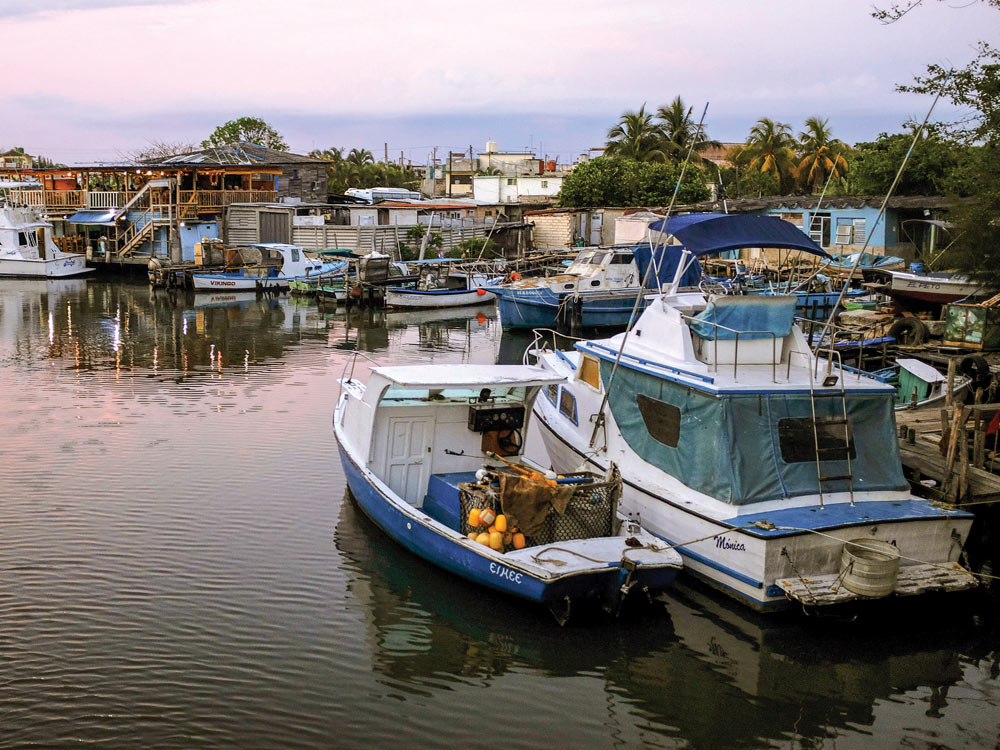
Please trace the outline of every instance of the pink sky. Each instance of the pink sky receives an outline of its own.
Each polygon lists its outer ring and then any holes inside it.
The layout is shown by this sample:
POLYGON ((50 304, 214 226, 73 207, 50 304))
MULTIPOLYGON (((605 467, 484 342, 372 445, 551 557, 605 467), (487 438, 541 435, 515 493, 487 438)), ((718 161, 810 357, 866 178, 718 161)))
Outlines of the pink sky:
POLYGON ((505 3, 289 0, 0 0, 8 73, 0 90, 0 148, 18 145, 63 161, 110 160, 151 140, 200 142, 219 122, 246 114, 265 116, 299 152, 330 145, 363 146, 380 155, 387 140, 391 156, 423 161, 434 145, 440 150, 478 148, 490 137, 509 149, 530 145, 565 160, 603 141, 604 132, 625 109, 664 104, 679 93, 698 113, 709 99, 708 132, 720 140, 742 140, 753 121, 764 115, 791 123, 797 133, 808 115, 828 116, 835 135, 852 142, 896 129, 907 116, 921 117, 929 103, 925 98, 893 93, 894 84, 910 80, 928 62, 964 64, 976 39, 1000 39, 1000 13, 978 2, 962 8, 931 0, 894 25, 883 26, 870 17, 871 2, 855 0, 665 0, 610 3, 591 0, 505 3))

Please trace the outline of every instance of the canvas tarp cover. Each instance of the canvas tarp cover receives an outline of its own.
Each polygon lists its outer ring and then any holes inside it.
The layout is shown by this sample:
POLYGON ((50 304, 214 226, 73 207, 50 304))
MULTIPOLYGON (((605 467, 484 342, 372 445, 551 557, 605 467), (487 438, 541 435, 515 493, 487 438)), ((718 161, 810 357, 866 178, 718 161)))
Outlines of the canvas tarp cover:
MULTIPOLYGON (((818 493, 816 460, 787 462, 783 459, 779 437, 779 422, 785 418, 811 419, 809 394, 759 394, 715 396, 632 369, 619 367, 613 382, 609 403, 613 416, 626 441, 638 455, 695 490, 735 505, 818 493), (639 409, 638 394, 676 406, 680 411, 680 426, 676 448, 652 438, 639 409)), ((855 492, 905 490, 909 487, 902 473, 894 430, 892 393, 848 396, 848 415, 857 456, 852 461, 855 492)), ((842 408, 840 399, 816 400, 817 417, 836 417, 842 408)), ((846 461, 821 461, 825 476, 847 475, 846 461)), ((824 482, 823 492, 848 491, 847 480, 824 482)), ((603 382, 610 381, 612 363, 601 361, 603 382)))
POLYGON ((780 339, 788 335, 793 325, 797 298, 793 296, 752 296, 734 295, 711 298, 706 309, 697 315, 690 327, 693 332, 705 339, 735 340, 739 331, 739 340, 771 338, 771 334, 780 339))
MULTIPOLYGON (((656 289, 672 282, 682 255, 683 247, 676 245, 660 245, 653 250, 648 242, 636 245, 632 250, 639 273, 639 278, 645 280, 645 288, 656 289), (650 262, 655 257, 655 262, 653 269, 649 270, 650 262)), ((698 260, 694 259, 681 277, 679 287, 694 287, 699 285, 702 277, 702 269, 698 260)))

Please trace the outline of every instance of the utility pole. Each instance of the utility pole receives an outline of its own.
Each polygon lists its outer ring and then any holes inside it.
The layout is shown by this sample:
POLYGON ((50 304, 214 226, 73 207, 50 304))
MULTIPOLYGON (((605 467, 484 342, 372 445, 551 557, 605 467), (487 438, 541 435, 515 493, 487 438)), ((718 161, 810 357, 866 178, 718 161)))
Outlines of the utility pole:
POLYGON ((384 144, 384 161, 387 166, 389 162, 388 155, 388 145, 386 141, 384 144))
POLYGON ((447 182, 448 188, 447 192, 448 194, 448 198, 452 198, 452 167, 453 161, 452 157, 452 153, 449 149, 448 165, 448 169, 447 182))

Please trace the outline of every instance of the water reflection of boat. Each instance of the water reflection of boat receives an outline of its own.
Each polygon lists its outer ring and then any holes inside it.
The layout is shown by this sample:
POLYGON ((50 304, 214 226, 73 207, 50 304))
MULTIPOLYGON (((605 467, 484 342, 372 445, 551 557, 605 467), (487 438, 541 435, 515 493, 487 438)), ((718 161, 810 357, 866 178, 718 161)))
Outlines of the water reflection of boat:
POLYGON ((811 621, 807 627, 799 619, 756 615, 696 584, 675 586, 665 597, 679 647, 668 659, 656 653, 629 660, 627 672, 607 671, 608 679, 646 710, 682 725, 693 747, 767 746, 793 737, 822 739, 847 728, 871 734, 882 704, 916 689, 930 690, 929 707, 940 704, 949 687, 963 679, 963 669, 956 652, 956 644, 969 642, 965 624, 956 617, 942 623, 916 619, 908 620, 905 634, 880 622, 867 627, 842 620, 811 621))
POLYGON ((84 278, 56 278, 11 278, 3 280, 3 289, 5 293, 18 292, 42 294, 55 295, 78 293, 86 289, 88 281, 84 278))
POLYGON ((358 609, 373 631, 374 662, 381 673, 417 684, 441 680, 439 676, 501 675, 518 666, 529 666, 547 675, 573 675, 607 666, 617 659, 625 659, 668 647, 671 640, 670 619, 664 616, 662 607, 649 608, 646 615, 615 621, 597 619, 573 630, 571 640, 566 639, 567 631, 551 627, 551 619, 542 611, 513 599, 501 598, 453 576, 407 553, 382 534, 345 493, 334 535, 335 548, 347 559, 349 607, 358 609))
MULTIPOLYGON (((607 720, 625 735, 641 726, 647 734, 681 739, 691 747, 757 747, 786 742, 791 738, 824 740, 835 734, 878 735, 878 718, 914 690, 921 692, 927 711, 940 710, 950 688, 964 678, 956 644, 970 652, 966 624, 950 615, 945 623, 925 619, 890 631, 851 624, 757 615, 695 585, 676 585, 665 597, 665 610, 651 610, 645 617, 613 622, 593 622, 568 632, 548 627, 541 612, 513 601, 496 598, 412 557, 390 542, 344 497, 333 540, 348 573, 348 609, 368 625, 373 668, 403 690, 421 693, 451 690, 449 679, 573 677, 575 695, 585 703, 592 692, 609 696, 607 720)), ((893 733, 894 722, 880 731, 893 733)), ((899 740, 883 733, 886 743, 899 740)))
MULTIPOLYGON (((210 292, 197 295, 193 304, 194 309, 210 307, 225 307, 238 306, 243 307, 248 305, 257 303, 261 298, 259 294, 255 291, 235 291, 231 292, 210 292)), ((269 303, 274 300, 268 299, 269 303)))

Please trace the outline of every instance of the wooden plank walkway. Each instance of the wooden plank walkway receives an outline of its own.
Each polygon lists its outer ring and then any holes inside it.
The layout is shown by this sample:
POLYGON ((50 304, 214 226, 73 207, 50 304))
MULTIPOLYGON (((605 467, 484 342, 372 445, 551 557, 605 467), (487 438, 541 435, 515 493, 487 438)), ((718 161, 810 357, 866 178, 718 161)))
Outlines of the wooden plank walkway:
POLYGON ((937 490, 943 500, 948 493, 967 502, 1000 499, 1000 477, 989 470, 993 465, 1000 471, 1000 455, 995 453, 997 436, 985 436, 983 414, 1000 408, 999 404, 982 404, 974 406, 956 407, 955 411, 935 409, 918 409, 897 411, 895 416, 899 432, 899 447, 903 465, 917 481, 924 478, 934 479, 938 484, 937 490), (962 438, 961 433, 973 429, 973 439, 956 440, 949 453, 951 425, 960 421, 957 438, 962 438), (960 483, 958 492, 947 493, 949 486, 954 487, 955 481, 960 483), (967 424, 969 416, 976 416, 974 427, 967 424), (986 442, 994 443, 994 450, 988 450, 986 442), (962 460, 963 447, 968 460, 962 460))

